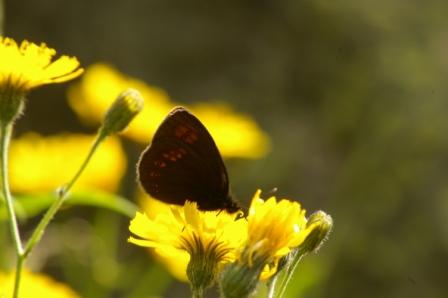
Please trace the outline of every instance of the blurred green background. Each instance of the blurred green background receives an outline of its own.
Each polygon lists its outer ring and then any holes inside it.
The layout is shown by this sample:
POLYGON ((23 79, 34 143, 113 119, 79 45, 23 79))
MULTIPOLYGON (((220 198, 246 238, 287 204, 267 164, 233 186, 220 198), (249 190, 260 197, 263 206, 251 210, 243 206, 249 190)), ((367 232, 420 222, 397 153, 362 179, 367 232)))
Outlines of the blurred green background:
MULTIPOLYGON (((321 209, 333 216, 335 227, 330 239, 318 254, 304 258, 287 297, 446 297, 448 269, 448 128, 448 2, 440 0, 424 1, 299 1, 295 0, 275 1, 108 1, 6 0, 6 36, 46 43, 60 52, 77 56, 84 67, 99 61, 110 62, 123 72, 162 88, 176 101, 186 103, 217 100, 229 102, 239 111, 252 115, 272 138, 272 150, 265 158, 258 160, 226 160, 234 192, 245 204, 257 188, 268 190, 278 186, 278 196, 298 199, 309 213, 321 209)), ((29 265, 68 283, 84 297, 188 297, 188 286, 175 281, 140 248, 127 243, 129 219, 110 211, 84 207, 74 207, 61 212, 30 259, 29 265)), ((64 131, 93 132, 81 124, 65 101, 66 84, 33 91, 25 115, 17 122, 16 137, 30 130, 48 134, 64 131)), ((120 193, 131 198, 135 183, 134 164, 142 147, 125 142, 129 160, 129 174, 120 193)), ((24 226, 24 230, 33 227, 37 219, 31 219, 24 226)))

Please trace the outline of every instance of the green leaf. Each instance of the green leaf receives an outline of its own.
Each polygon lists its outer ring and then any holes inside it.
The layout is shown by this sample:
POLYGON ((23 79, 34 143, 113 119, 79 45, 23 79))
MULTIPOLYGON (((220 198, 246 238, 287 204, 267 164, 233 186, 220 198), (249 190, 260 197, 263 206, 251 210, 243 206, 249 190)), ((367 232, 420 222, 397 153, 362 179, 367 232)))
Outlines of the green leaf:
MULTIPOLYGON (((90 190, 80 190, 70 193, 65 205, 65 206, 76 205, 89 206, 108 209, 133 219, 138 208, 134 203, 123 197, 110 193, 98 190, 88 189, 90 190)), ((44 212, 52 203, 56 198, 56 194, 52 193, 41 193, 39 194, 33 194, 16 196, 14 201, 16 213, 19 218, 22 219, 30 218, 44 212)), ((7 216, 5 204, 0 204, 0 221, 6 220, 7 216)))

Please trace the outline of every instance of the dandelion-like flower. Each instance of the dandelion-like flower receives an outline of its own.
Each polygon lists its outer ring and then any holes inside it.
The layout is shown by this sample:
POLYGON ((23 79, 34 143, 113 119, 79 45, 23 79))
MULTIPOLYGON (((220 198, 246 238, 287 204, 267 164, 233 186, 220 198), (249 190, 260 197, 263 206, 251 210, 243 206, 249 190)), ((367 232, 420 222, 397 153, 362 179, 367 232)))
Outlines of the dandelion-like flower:
POLYGON ((48 47, 44 44, 38 45, 24 40, 19 46, 12 38, 0 37, 0 121, 7 123, 13 120, 21 111, 23 104, 23 98, 28 91, 36 87, 47 84, 64 82, 75 78, 80 75, 83 71, 77 59, 73 57, 62 56, 54 61, 51 60, 56 53, 54 49, 48 47))
MULTIPOLYGON (((34 298, 38 297, 53 298, 81 298, 78 294, 74 292, 71 288, 66 285, 56 281, 45 275, 31 272, 24 270, 22 274, 22 284, 20 296, 22 298, 34 298)), ((0 297, 12 297, 12 295, 14 284, 14 273, 6 274, 0 272, 0 297)))
POLYGON ((263 260, 267 264, 275 264, 281 257, 286 255, 294 248, 299 246, 305 239, 311 230, 306 230, 307 221, 305 214, 306 211, 302 209, 299 203, 283 199, 279 201, 274 197, 270 197, 266 201, 260 198, 261 191, 259 189, 255 194, 253 198, 247 219, 248 221, 248 238, 246 246, 247 260, 250 266, 259 259, 263 260))
POLYGON ((149 219, 144 213, 137 213, 136 217, 132 220, 129 228, 132 233, 138 237, 130 237, 129 242, 142 246, 154 248, 156 253, 164 257, 170 256, 178 261, 176 265, 186 269, 186 274, 194 290, 203 290, 213 283, 222 265, 235 260, 236 250, 246 240, 247 222, 243 219, 238 219, 240 214, 229 214, 224 211, 199 211, 196 203, 187 201, 184 206, 171 206, 155 216, 154 219, 149 219))
MULTIPOLYGON (((83 160, 85 154, 89 149, 94 140, 95 135, 73 134, 61 134, 50 136, 42 136, 36 133, 28 133, 12 141, 10 151, 10 177, 11 189, 17 193, 45 192, 54 190, 55 185, 61 185, 67 182, 76 171, 83 160)), ((98 148, 82 176, 78 180, 74 188, 95 188, 107 191, 116 191, 126 169, 127 161, 119 138, 113 136, 104 141, 103 145, 98 148)))
POLYGON ((236 262, 227 266, 222 276, 221 283, 222 292, 224 297, 248 297, 255 289, 260 279, 266 279, 276 273, 279 260, 293 249, 301 245, 311 231, 307 227, 307 221, 305 215, 305 210, 302 209, 299 203, 283 199, 278 201, 274 196, 266 200, 260 198, 261 191, 259 189, 255 194, 252 201, 247 218, 248 224, 248 235, 247 241, 236 262))
POLYGON ((45 84, 65 82, 79 76, 83 71, 77 59, 73 57, 63 56, 54 61, 51 60, 56 53, 54 49, 48 47, 43 43, 40 45, 24 41, 19 46, 13 39, 9 38, 0 37, 0 71, 0 88, 13 88, 20 92, 25 92, 31 89, 45 84))

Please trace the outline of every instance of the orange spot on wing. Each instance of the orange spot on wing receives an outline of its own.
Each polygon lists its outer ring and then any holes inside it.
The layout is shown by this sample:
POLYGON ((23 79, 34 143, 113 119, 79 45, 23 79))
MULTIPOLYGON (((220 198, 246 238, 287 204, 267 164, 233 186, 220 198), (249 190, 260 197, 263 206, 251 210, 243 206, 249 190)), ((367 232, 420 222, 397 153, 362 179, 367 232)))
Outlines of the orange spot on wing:
POLYGON ((177 127, 175 131, 175 136, 178 138, 182 138, 189 130, 188 128, 182 125, 181 125, 177 127))
POLYGON ((157 160, 154 162, 155 166, 156 166, 160 168, 162 168, 166 167, 166 163, 162 161, 158 160, 157 160))
POLYGON ((184 138, 185 142, 189 143, 187 144, 192 144, 197 141, 198 137, 195 133, 192 132, 185 137, 184 138))

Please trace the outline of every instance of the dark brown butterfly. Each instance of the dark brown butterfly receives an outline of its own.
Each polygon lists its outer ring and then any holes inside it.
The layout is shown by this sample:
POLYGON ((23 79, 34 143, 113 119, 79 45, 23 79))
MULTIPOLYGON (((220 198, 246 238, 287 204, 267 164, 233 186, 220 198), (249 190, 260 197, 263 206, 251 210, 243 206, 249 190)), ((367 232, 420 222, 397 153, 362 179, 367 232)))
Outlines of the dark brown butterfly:
POLYGON ((183 205, 187 200, 197 202, 199 209, 204 210, 226 210, 231 213, 238 211, 240 208, 237 203, 233 201, 229 193, 229 184, 227 171, 217 147, 212 137, 200 120, 183 107, 176 107, 168 115, 156 131, 151 144, 142 154, 138 166, 138 174, 140 182, 144 189, 153 197, 169 204, 183 205))

